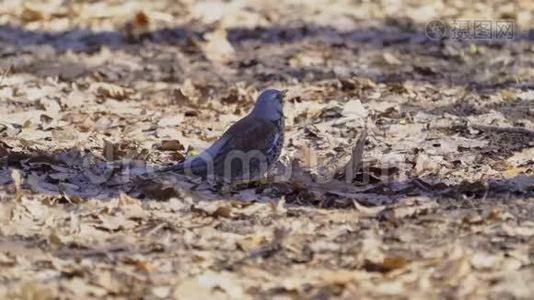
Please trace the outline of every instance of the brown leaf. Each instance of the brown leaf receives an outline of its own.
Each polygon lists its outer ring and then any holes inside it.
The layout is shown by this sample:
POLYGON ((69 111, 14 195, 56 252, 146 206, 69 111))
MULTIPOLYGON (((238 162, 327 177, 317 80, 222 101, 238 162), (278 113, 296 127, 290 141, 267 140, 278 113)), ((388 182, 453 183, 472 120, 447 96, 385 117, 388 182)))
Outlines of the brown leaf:
POLYGON ((149 17, 142 11, 140 11, 136 13, 134 23, 135 26, 141 28, 145 28, 149 25, 150 21, 149 17))
POLYGON ((355 80, 349 79, 339 79, 340 85, 341 83, 341 88, 346 91, 353 90, 355 89, 357 85, 355 80))
POLYGON ((1 142, 0 143, 0 158, 6 157, 10 153, 9 150, 10 149, 5 143, 1 142))
POLYGON ((408 263, 407 259, 400 257, 386 257, 379 263, 366 260, 363 266, 364 269, 370 272, 374 272, 387 273, 392 271, 396 269, 404 268, 408 263))
POLYGON ((158 146, 157 144, 157 149, 163 151, 178 151, 185 150, 185 148, 183 144, 180 141, 176 140, 163 140, 158 146))
POLYGON ((210 216, 214 218, 220 218, 218 217, 226 218, 230 218, 232 215, 232 209, 230 206, 226 205, 221 205, 221 203, 217 202, 213 202, 209 203, 203 203, 199 205, 191 207, 191 211, 194 212, 207 216, 210 216))
POLYGON ((107 83, 97 83, 99 84, 95 84, 96 91, 95 91, 97 96, 103 98, 112 98, 118 100, 124 100, 128 98, 132 93, 133 95, 133 90, 128 88, 125 88, 115 84, 107 83))
POLYGON ((45 19, 45 17, 43 13, 39 11, 28 7, 24 7, 20 17, 23 22, 31 22, 40 21, 44 19, 45 19))
POLYGON ((157 182, 149 180, 137 183, 139 189, 146 197, 158 200, 167 200, 174 197, 180 197, 181 193, 178 190, 171 186, 167 186, 160 182, 157 182))
POLYGON ((154 270, 152 266, 147 262, 146 261, 136 260, 134 263, 135 267, 139 270, 148 273, 152 272, 154 270))
POLYGON ((172 90, 172 103, 174 104, 178 104, 183 105, 187 103, 191 102, 190 98, 184 94, 180 88, 179 88, 172 90))
POLYGON ((243 251, 247 253, 258 248, 267 242, 267 236, 263 234, 259 233, 258 233, 251 235, 244 238, 238 241, 237 242, 237 246, 243 251))

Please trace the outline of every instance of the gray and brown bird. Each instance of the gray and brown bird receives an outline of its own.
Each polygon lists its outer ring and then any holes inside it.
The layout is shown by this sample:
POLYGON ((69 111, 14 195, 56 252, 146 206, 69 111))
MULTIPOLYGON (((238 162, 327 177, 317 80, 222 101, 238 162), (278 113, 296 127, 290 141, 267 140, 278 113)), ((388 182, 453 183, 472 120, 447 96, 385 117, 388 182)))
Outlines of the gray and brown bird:
POLYGON ((283 101, 286 91, 280 91, 273 89, 267 89, 260 94, 251 112, 228 128, 225 133, 208 148, 198 155, 188 158, 182 162, 159 171, 162 172, 174 172, 194 177, 200 177, 209 181, 230 183, 238 181, 256 180, 262 178, 274 165, 278 159, 283 148, 284 136, 284 126, 283 101))

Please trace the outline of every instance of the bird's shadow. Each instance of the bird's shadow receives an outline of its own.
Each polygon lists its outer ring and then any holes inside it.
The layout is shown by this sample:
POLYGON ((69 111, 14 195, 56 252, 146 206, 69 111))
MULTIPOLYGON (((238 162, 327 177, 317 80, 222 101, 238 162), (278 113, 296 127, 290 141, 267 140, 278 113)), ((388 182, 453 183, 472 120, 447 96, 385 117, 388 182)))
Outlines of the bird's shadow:
POLYGON ((518 199, 532 197, 534 193, 534 177, 530 175, 521 175, 505 179, 492 179, 471 182, 465 181, 459 184, 448 184, 438 178, 420 177, 415 176, 407 180, 395 180, 395 168, 381 170, 376 167, 368 168, 357 173, 352 181, 347 181, 342 178, 333 178, 329 181, 315 179, 313 175, 295 163, 289 176, 278 180, 269 179, 236 185, 230 188, 189 181, 175 174, 161 174, 154 172, 155 168, 141 161, 129 160, 111 161, 90 152, 81 152, 76 149, 67 149, 50 152, 36 150, 23 152, 13 151, 4 147, 0 150, 0 181, 2 189, 12 194, 16 193, 18 188, 29 193, 37 193, 47 195, 59 201, 78 202, 84 199, 111 200, 123 193, 140 199, 166 201, 174 197, 193 196, 195 201, 208 201, 228 199, 251 202, 277 201, 283 197, 287 204, 294 206, 312 206, 324 208, 338 208, 345 209, 354 208, 354 201, 369 206, 395 203, 409 197, 423 196, 429 199, 440 200, 469 199, 476 201, 487 199, 504 198, 518 199))

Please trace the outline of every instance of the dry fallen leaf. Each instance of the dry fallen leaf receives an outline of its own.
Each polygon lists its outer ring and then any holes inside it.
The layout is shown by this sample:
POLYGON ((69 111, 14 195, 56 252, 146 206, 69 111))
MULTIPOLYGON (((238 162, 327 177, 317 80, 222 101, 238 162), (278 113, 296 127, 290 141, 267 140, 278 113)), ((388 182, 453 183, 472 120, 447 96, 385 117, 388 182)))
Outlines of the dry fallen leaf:
POLYGON ((188 279, 177 286, 174 293, 174 297, 178 299, 244 299, 244 292, 241 286, 239 285, 237 277, 231 273, 227 272, 217 273, 209 271, 195 277, 195 278, 188 279))
POLYGON ((92 88, 97 96, 103 98, 112 98, 118 100, 124 100, 128 98, 133 92, 131 89, 122 87, 118 85, 109 83, 105 83, 101 82, 94 85, 92 88))
POLYGON ((33 9, 29 7, 24 7, 20 17, 25 22, 31 22, 40 21, 44 19, 45 19, 45 17, 43 13, 37 10, 33 9))
POLYGON ((205 35, 207 42, 202 45, 204 53, 211 61, 219 63, 223 63, 227 62, 233 58, 235 52, 233 47, 227 39, 227 31, 223 29, 219 29, 211 33, 205 35))
POLYGON ((178 151, 185 150, 185 149, 184 145, 179 142, 181 141, 175 140, 163 140, 160 145, 157 146, 158 151, 159 150, 166 151, 178 151))
POLYGON ((0 278, 0 299, 172 298, 185 299, 342 299, 527 298, 533 294, 532 253, 533 140, 532 44, 522 38, 534 24, 531 1, 513 1, 504 6, 478 0, 475 11, 466 0, 445 6, 419 0, 404 1, 392 5, 391 1, 274 1, 71 1, 0 1, 0 184, 0 278), (257 93, 266 88, 290 89, 284 102, 285 144, 280 162, 266 180, 227 188, 186 179, 178 174, 159 174, 151 171, 183 160, 183 155, 198 153, 248 112, 257 93), (458 40, 451 36, 435 39, 419 25, 435 20, 503 20, 512 17, 520 27, 514 39, 493 39, 490 43, 458 40), (348 183, 333 175, 349 161, 353 172, 348 183), (362 128, 366 128, 368 138, 358 143, 362 128))
POLYGON ((22 185, 22 177, 20 171, 16 169, 12 169, 11 173, 11 177, 13 180, 15 186, 16 192, 16 201, 19 202, 20 202, 23 196, 22 185))

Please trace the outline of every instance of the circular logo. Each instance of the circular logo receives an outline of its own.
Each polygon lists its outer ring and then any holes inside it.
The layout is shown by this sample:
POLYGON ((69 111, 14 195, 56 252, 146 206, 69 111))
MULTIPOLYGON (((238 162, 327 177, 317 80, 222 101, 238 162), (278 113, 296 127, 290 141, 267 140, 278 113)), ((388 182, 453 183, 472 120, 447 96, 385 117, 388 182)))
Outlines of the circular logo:
POLYGON ((442 21, 438 20, 434 20, 426 24, 425 32, 428 38, 432 39, 437 40, 441 39, 446 36, 447 30, 447 25, 442 21))

